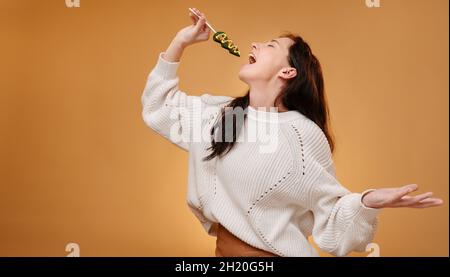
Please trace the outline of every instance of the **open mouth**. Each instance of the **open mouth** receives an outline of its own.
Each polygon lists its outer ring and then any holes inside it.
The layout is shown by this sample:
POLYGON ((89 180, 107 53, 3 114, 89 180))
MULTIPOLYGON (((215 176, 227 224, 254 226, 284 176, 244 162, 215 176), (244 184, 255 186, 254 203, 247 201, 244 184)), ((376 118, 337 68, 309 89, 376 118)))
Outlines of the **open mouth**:
POLYGON ((249 56, 249 64, 253 64, 256 63, 256 56, 255 58, 254 54, 250 53, 249 56))

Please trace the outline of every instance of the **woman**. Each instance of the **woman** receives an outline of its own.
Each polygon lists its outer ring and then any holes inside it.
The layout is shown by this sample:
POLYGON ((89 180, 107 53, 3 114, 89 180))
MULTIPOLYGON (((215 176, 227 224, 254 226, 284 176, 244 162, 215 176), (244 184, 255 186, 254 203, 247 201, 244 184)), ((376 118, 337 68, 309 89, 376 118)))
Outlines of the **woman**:
POLYGON ((188 205, 210 235, 217 236, 215 256, 317 256, 318 254, 308 240, 310 234, 320 249, 337 256, 343 256, 352 251, 365 251, 366 245, 372 241, 377 224, 377 215, 383 207, 404 207, 423 208, 441 205, 443 200, 431 197, 431 192, 413 196, 407 195, 419 188, 415 183, 397 188, 370 189, 360 193, 352 193, 342 186, 336 178, 332 155, 334 144, 330 129, 321 66, 306 42, 301 37, 288 34, 265 43, 253 43, 249 63, 240 69, 239 78, 250 86, 246 96, 235 98, 205 94, 201 96, 189 96, 178 89, 177 69, 184 49, 189 45, 209 39, 210 34, 204 14, 196 10, 202 16, 198 19, 191 14, 193 24, 179 31, 166 51, 160 54, 157 64, 150 74, 142 96, 143 118, 147 125, 189 153, 189 180, 187 200, 188 205), (246 135, 257 129, 258 140, 245 139, 246 135), (274 111, 260 110, 261 107, 278 109, 274 111), (260 137, 260 133, 266 134, 265 140, 260 137))

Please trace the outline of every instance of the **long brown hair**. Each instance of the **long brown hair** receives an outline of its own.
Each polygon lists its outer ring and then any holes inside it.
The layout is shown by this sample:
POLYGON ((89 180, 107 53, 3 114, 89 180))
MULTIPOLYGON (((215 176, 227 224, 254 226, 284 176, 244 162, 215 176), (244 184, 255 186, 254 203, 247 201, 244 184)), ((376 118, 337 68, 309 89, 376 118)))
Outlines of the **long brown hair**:
MULTIPOLYGON (((297 70, 297 76, 289 80, 274 101, 275 108, 280 103, 289 110, 295 110, 301 113, 314 122, 321 128, 327 139, 332 153, 334 153, 335 147, 334 139, 330 127, 329 110, 326 99, 324 88, 324 83, 321 65, 316 57, 312 53, 310 46, 298 35, 288 32, 278 36, 281 38, 289 38, 295 42, 290 46, 288 60, 289 64, 297 70)), ((241 97, 234 98, 229 104, 222 108, 220 117, 211 130, 211 146, 207 149, 213 151, 203 159, 205 161, 210 160, 217 156, 221 157, 228 153, 233 147, 240 129, 242 128, 243 122, 237 121, 233 110, 239 107, 245 110, 249 105, 249 90, 245 95, 241 97), (224 138, 228 128, 233 128, 233 136, 232 141, 224 138), (216 140, 216 130, 222 135, 221 140, 216 140), (226 123, 232 122, 232 126, 225 126, 226 123)))

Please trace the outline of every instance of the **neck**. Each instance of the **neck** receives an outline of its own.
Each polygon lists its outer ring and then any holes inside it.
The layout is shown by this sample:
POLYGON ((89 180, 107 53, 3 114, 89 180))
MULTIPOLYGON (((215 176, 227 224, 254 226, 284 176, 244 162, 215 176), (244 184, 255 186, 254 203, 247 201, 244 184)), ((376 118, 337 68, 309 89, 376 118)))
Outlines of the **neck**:
MULTIPOLYGON (((275 102, 274 104, 275 99, 281 91, 281 86, 258 86, 252 85, 250 89, 249 98, 249 106, 250 106, 256 109, 261 108, 266 108, 268 111, 271 107, 275 107, 275 102)), ((276 107, 277 107, 278 112, 284 112, 289 110, 284 107, 283 103, 279 103, 276 107)))

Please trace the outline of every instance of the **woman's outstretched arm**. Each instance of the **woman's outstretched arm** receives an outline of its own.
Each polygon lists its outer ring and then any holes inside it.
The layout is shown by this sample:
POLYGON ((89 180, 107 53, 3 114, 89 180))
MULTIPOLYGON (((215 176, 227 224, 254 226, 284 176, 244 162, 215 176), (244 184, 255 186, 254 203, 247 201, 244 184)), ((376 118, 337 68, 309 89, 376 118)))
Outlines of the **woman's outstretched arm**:
POLYGON ((364 252, 367 246, 373 239, 378 223, 377 214, 384 208, 404 207, 417 208, 424 208, 438 206, 443 204, 443 200, 438 198, 432 198, 432 191, 414 196, 407 195, 417 190, 419 186, 412 184, 397 188, 389 188, 371 189, 361 193, 352 193, 340 184, 335 175, 333 164, 331 164, 331 170, 324 170, 310 191, 311 202, 310 203, 310 208, 314 215, 315 222, 312 234, 315 241, 322 250, 337 256, 343 256, 352 251, 364 252))

